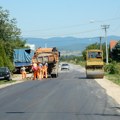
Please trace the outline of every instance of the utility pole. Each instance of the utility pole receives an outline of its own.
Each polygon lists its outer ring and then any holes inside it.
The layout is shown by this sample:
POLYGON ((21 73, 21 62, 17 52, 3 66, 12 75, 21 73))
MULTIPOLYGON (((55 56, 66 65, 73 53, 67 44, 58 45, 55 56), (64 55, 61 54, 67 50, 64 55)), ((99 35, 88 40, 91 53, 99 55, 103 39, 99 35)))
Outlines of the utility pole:
POLYGON ((45 48, 47 48, 47 43, 45 43, 45 48))
POLYGON ((108 29, 110 25, 101 25, 102 29, 106 30, 105 31, 105 35, 106 43, 106 62, 108 65, 108 53, 107 40, 107 29, 108 29))
POLYGON ((102 50, 102 42, 101 41, 103 37, 100 36, 100 50, 102 50))

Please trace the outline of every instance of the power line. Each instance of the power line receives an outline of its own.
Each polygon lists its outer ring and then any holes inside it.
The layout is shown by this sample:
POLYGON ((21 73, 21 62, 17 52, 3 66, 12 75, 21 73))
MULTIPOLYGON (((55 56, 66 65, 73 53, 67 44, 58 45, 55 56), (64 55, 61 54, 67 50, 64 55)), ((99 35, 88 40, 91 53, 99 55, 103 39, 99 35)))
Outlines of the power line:
POLYGON ((23 32, 34 32, 34 31, 36 32, 39 31, 37 32, 42 31, 48 31, 60 29, 67 29, 77 27, 81 27, 79 26, 85 25, 92 24, 90 23, 81 23, 83 24, 78 24, 67 26, 56 27, 43 29, 33 30, 27 30, 23 32))
MULTIPOLYGON (((60 29, 66 29, 79 27, 85 25, 87 25, 97 23, 101 23, 107 21, 112 21, 120 19, 120 17, 113 17, 115 18, 111 18, 102 20, 95 20, 92 22, 90 22, 78 24, 67 26, 56 27, 43 29, 40 29, 36 30, 38 29, 34 30, 27 30, 23 32, 35 32, 39 31, 37 32, 44 31, 48 31, 60 29)), ((38 26, 38 25, 37 24, 37 26, 38 26)))
POLYGON ((101 22, 112 21, 120 19, 120 17, 113 17, 115 18, 111 18, 102 20, 98 20, 95 22, 101 22))
MULTIPOLYGON (((58 36, 62 36, 75 35, 87 33, 93 32, 101 29, 93 29, 91 30, 84 31, 71 33, 67 33, 61 34, 63 33, 59 34, 52 34, 40 35, 43 37, 47 37, 45 36, 49 37, 53 37, 54 35, 54 37, 58 36)), ((30 36, 28 35, 22 35, 25 36, 30 36)))

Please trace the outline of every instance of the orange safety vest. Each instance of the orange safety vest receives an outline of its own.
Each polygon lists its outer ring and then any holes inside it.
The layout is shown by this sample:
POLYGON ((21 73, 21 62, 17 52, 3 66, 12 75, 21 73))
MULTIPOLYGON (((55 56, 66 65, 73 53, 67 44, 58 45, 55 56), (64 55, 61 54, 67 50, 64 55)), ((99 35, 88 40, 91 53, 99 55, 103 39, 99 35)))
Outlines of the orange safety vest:
POLYGON ((32 67, 33 72, 34 71, 38 71, 37 70, 38 67, 36 63, 34 63, 32 67))

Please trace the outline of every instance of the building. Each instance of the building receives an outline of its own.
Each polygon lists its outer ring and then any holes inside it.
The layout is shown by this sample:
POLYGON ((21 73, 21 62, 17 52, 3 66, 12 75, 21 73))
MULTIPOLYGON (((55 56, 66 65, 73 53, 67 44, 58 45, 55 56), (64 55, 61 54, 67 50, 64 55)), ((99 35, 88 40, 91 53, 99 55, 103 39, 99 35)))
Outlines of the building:
POLYGON ((33 44, 25 44, 26 47, 30 47, 31 50, 35 51, 35 45, 33 44))
POLYGON ((110 42, 110 57, 113 59, 111 60, 120 61, 120 41, 117 41, 113 40, 111 41, 110 42))
POLYGON ((118 42, 119 41, 113 40, 111 40, 110 43, 110 51, 111 53, 114 47, 115 47, 118 42))

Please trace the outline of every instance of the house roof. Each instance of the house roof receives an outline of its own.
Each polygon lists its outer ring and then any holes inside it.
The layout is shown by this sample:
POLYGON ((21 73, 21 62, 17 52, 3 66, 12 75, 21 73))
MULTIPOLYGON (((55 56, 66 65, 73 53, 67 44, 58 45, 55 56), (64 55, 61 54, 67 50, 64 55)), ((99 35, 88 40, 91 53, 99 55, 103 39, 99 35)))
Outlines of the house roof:
POLYGON ((111 40, 110 43, 110 50, 112 50, 118 42, 119 41, 113 40, 111 40))

